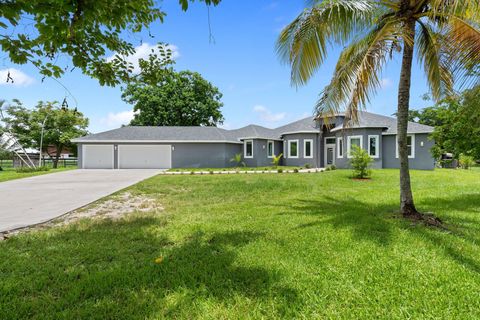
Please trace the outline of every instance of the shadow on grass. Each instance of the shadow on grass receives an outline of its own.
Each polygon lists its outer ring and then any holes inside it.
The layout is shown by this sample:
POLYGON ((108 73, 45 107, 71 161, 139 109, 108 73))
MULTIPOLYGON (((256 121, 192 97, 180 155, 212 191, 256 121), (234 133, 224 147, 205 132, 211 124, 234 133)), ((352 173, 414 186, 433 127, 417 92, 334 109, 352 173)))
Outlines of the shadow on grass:
POLYGON ((201 315, 206 304, 214 304, 220 309, 237 301, 250 301, 254 305, 265 299, 275 299, 276 303, 268 311, 281 316, 287 311, 287 305, 297 300, 296 290, 278 285, 281 275, 274 270, 243 264, 237 260, 238 250, 261 237, 260 233, 237 231, 202 234, 197 232, 178 244, 149 231, 159 226, 159 219, 149 218, 138 218, 126 221, 97 223, 86 227, 76 226, 47 235, 43 234, 12 238, 0 244, 0 313, 7 318, 29 318, 34 314, 40 318, 55 318, 67 315, 73 318, 147 318, 153 316, 194 318, 201 315), (163 255, 164 259, 160 264, 154 263, 155 258, 163 255))
MULTIPOLYGON (((457 263, 468 268, 476 273, 480 273, 480 257, 478 253, 480 249, 480 213, 478 219, 468 218, 460 216, 450 216, 447 222, 447 231, 433 228, 422 225, 413 226, 411 222, 406 220, 399 224, 393 223, 392 217, 396 209, 396 204, 388 205, 374 205, 350 198, 340 200, 326 195, 323 199, 313 200, 300 200, 297 204, 290 208, 293 211, 281 213, 288 214, 312 215, 320 218, 316 221, 298 225, 297 229, 308 228, 327 223, 336 228, 350 230, 354 239, 371 241, 379 245, 389 245, 395 229, 407 230, 417 236, 428 241, 457 263), (470 246, 470 251, 464 250, 465 245, 470 246)), ((462 212, 480 208, 480 194, 469 194, 447 199, 435 198, 422 200, 419 207, 439 208, 462 212)))
MULTIPOLYGON (((480 213, 479 209, 480 207, 480 193, 473 193, 471 194, 464 194, 453 197, 445 198, 439 197, 422 199, 420 203, 420 207, 425 206, 429 208, 440 208, 444 211, 448 210, 457 211, 468 211, 475 210, 480 213)), ((457 219, 457 217, 454 218, 457 219)), ((478 221, 475 222, 478 223, 478 221)))
POLYGON ((480 249, 480 194, 463 194, 455 197, 445 198, 430 198, 422 200, 420 206, 424 206, 428 208, 439 208, 446 213, 446 218, 443 218, 447 224, 447 232, 438 232, 424 228, 417 228, 412 231, 427 239, 434 245, 442 248, 445 253, 457 262, 475 272, 480 274, 480 257, 479 253, 480 249), (457 212, 467 212, 472 216, 477 214, 477 219, 471 217, 459 216, 457 212), (472 252, 468 252, 465 248, 470 246, 472 252))
POLYGON ((300 200, 290 208, 289 214, 311 215, 319 218, 317 221, 298 225, 297 228, 307 228, 322 224, 328 223, 336 228, 349 229, 355 239, 371 241, 379 245, 388 245, 391 239, 392 227, 387 218, 391 218, 395 207, 391 205, 376 205, 368 204, 353 198, 348 198, 340 200, 329 196, 325 196, 320 199, 312 200, 300 200))

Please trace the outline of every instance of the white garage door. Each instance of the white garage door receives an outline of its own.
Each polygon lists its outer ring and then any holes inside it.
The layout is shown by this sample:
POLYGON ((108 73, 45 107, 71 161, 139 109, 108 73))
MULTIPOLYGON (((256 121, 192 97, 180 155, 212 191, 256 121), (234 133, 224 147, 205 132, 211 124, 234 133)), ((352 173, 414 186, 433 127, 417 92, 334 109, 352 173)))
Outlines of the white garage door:
POLYGON ((148 169, 167 168, 171 168, 171 145, 118 145, 118 153, 119 169, 148 169))
POLYGON ((82 150, 82 167, 85 169, 114 169, 114 150, 113 145, 83 145, 82 150))

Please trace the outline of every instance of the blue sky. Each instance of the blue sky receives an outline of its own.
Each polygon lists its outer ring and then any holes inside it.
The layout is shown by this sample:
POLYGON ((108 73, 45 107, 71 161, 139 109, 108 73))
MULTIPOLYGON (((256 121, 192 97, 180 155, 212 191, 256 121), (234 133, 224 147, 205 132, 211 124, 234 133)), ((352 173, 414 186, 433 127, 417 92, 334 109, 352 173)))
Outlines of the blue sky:
MULTIPOLYGON (((219 6, 210 8, 210 21, 214 42, 209 41, 208 15, 206 6, 199 3, 191 6, 187 12, 182 12, 176 0, 166 0, 160 5, 168 13, 164 23, 157 22, 152 25, 150 31, 155 38, 150 38, 147 33, 130 39, 138 48, 136 57, 140 57, 158 42, 170 43, 176 51, 176 70, 189 69, 200 73, 223 92, 225 128, 236 128, 252 123, 274 127, 311 115, 319 93, 330 80, 340 48, 332 48, 329 58, 308 85, 299 88, 291 87, 288 66, 281 63, 275 52, 275 42, 281 29, 300 13, 305 4, 305 0, 251 0, 245 1, 223 0, 219 6)), ((15 66, 3 57, 0 62, 0 98, 9 101, 16 97, 29 107, 34 106, 37 101, 63 100, 66 95, 70 106, 78 105, 78 109, 90 119, 90 131, 97 132, 118 127, 128 121, 132 115, 132 107, 122 102, 120 87, 102 87, 94 80, 77 71, 67 74, 58 81, 47 79, 42 83, 37 70, 29 65, 15 66), (5 83, 8 68, 16 80, 13 85, 5 83), (73 99, 63 85, 72 93, 73 99)), ((389 65, 382 76, 382 87, 366 110, 382 114, 389 115, 395 113, 400 60, 398 55, 389 65)), ((418 109, 431 104, 420 97, 428 91, 421 69, 417 64, 414 69, 411 99, 411 108, 418 109)))

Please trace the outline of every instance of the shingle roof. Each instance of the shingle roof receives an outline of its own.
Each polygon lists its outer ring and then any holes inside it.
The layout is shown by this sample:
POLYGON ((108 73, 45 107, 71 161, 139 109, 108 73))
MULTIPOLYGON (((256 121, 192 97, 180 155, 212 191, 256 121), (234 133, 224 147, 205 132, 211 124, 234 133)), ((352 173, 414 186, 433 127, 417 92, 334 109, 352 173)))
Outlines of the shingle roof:
MULTIPOLYGON (((397 119, 395 118, 363 111, 359 111, 358 118, 358 123, 348 123, 346 127, 350 129, 355 128, 383 128, 387 130, 382 133, 384 134, 397 134, 397 119)), ((413 122, 408 122, 408 133, 429 133, 433 132, 433 127, 413 122)), ((338 126, 330 131, 335 132, 341 130, 345 127, 342 126, 338 126)))
POLYGON ((126 126, 117 129, 90 135, 72 140, 74 142, 123 141, 186 141, 199 142, 203 141, 218 142, 238 142, 238 140, 230 138, 230 135, 226 134, 226 130, 220 128, 212 127, 182 126, 126 126))
POLYGON ((245 138, 252 138, 275 139, 280 139, 280 137, 275 130, 257 125, 250 125, 237 129, 231 130, 227 130, 226 133, 231 139, 235 139, 237 140, 245 138))
MULTIPOLYGON (((213 127, 187 126, 128 126, 75 139, 71 142, 96 142, 135 141, 190 142, 215 142, 238 143, 241 139, 248 138, 281 139, 282 135, 290 133, 311 132, 319 132, 318 124, 313 116, 311 116, 274 129, 271 129, 256 125, 249 125, 245 127, 233 130, 229 130, 213 127)), ((385 128, 384 134, 396 134, 397 122, 395 118, 362 111, 359 114, 359 122, 355 124, 350 124, 348 128, 385 128)), ((433 127, 422 125, 417 123, 409 122, 408 127, 408 133, 428 133, 433 132, 433 127)), ((331 132, 342 130, 344 126, 336 126, 331 132)))
POLYGON ((319 132, 319 128, 317 122, 313 116, 310 116, 280 127, 275 129, 274 129, 278 135, 282 135, 287 133, 304 132, 319 132))

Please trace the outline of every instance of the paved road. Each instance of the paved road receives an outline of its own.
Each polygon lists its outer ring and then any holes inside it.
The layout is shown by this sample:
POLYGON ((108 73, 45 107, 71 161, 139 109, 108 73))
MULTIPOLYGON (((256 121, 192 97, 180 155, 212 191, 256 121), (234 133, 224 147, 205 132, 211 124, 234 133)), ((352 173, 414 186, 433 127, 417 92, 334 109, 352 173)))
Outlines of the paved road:
POLYGON ((159 173, 162 170, 152 170, 72 170, 4 182, 0 183, 0 232, 19 228, 47 221, 113 193, 159 173))

